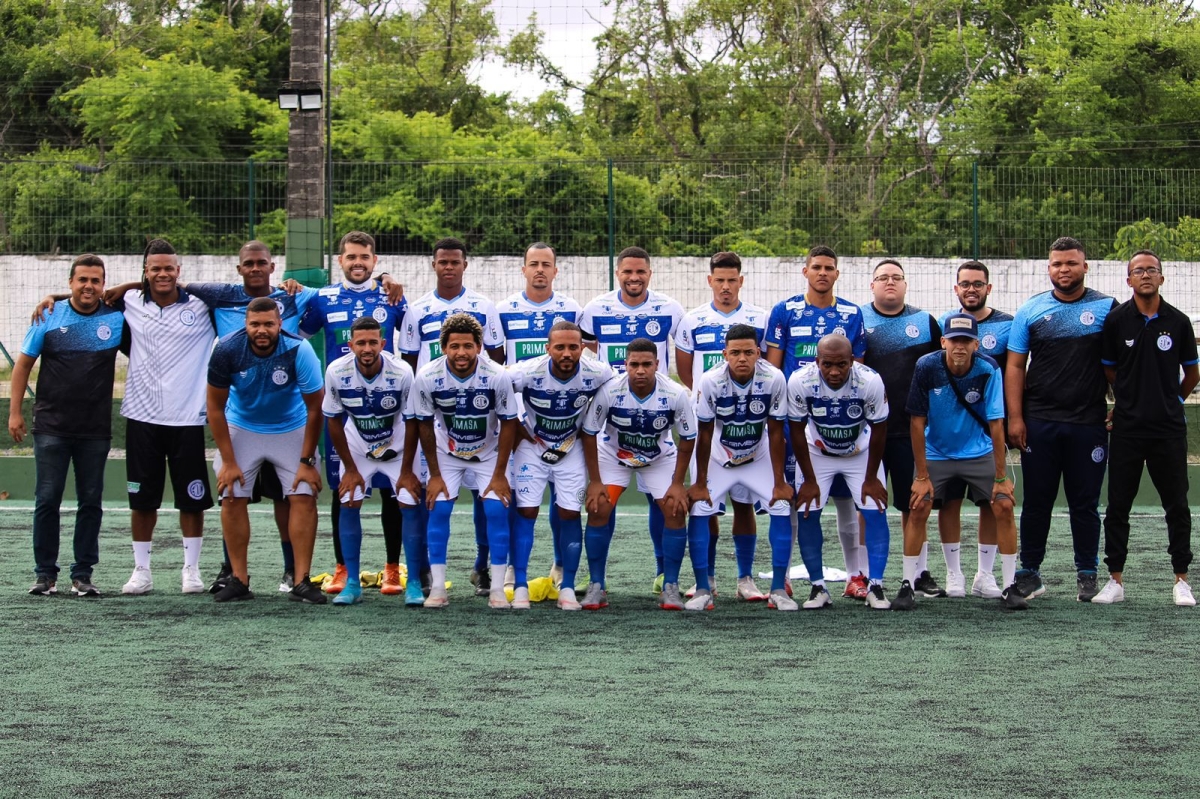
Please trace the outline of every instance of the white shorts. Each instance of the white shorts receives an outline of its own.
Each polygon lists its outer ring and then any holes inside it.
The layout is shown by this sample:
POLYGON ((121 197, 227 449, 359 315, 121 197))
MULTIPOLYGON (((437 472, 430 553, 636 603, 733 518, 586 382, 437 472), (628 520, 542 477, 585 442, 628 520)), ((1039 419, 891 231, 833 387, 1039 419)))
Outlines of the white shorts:
MULTIPOLYGON (((837 475, 842 474, 856 506, 861 509, 877 510, 873 503, 864 506, 862 502, 862 491, 865 480, 869 452, 865 450, 853 456, 835 456, 827 455, 810 446, 809 453, 820 494, 818 501, 807 508, 811 510, 822 509, 829 499, 830 489, 837 475)), ((880 464, 877 476, 882 482, 885 478, 882 464, 880 464)), ((797 468, 798 486, 803 483, 799 468, 797 468)), ((800 508, 801 513, 806 509, 800 508)))
POLYGON ((766 508, 771 516, 789 516, 791 507, 790 503, 783 501, 770 502, 775 480, 769 457, 760 459, 735 467, 727 467, 710 459, 708 474, 708 489, 713 503, 699 502, 692 506, 691 515, 699 517, 705 517, 724 514, 722 507, 727 494, 732 496, 735 490, 742 489, 742 493, 766 508))
MULTIPOLYGON (((229 432, 235 460, 243 474, 243 481, 225 489, 222 493, 222 497, 250 498, 260 470, 265 461, 274 465, 285 495, 310 495, 314 493, 310 484, 303 482, 296 488, 292 489, 302 451, 305 431, 303 427, 284 433, 267 434, 250 431, 229 425, 229 432)), ((219 451, 213 461, 214 474, 219 475, 223 463, 219 451)))
POLYGON ((668 455, 661 455, 645 466, 634 468, 625 465, 602 446, 599 449, 599 465, 602 484, 626 488, 636 474, 638 491, 649 494, 656 500, 662 499, 672 483, 677 461, 677 453, 674 449, 668 455))
MULTIPOLYGON (((438 460, 441 476, 446 486, 448 497, 451 501, 456 500, 461 488, 472 490, 481 490, 490 484, 496 466, 497 456, 494 451, 490 456, 479 461, 466 461, 444 453, 438 460)), ((492 492, 488 492, 483 499, 500 499, 492 492)))
MULTIPOLYGON (((364 482, 366 490, 361 487, 355 489, 353 498, 347 494, 341 495, 340 500, 344 504, 354 501, 362 501, 370 494, 372 481, 378 474, 387 479, 394 493, 401 471, 403 453, 388 461, 381 461, 368 458, 366 454, 352 451, 351 453, 354 463, 364 482)), ((338 476, 340 480, 345 474, 345 462, 339 462, 338 476)), ((331 486, 336 491, 338 486, 331 486)))
POLYGON ((518 507, 540 507, 547 484, 554 483, 556 493, 556 503, 562 510, 580 512, 586 495, 587 477, 581 444, 574 446, 556 463, 552 465, 541 460, 542 447, 531 442, 522 440, 518 446, 511 462, 509 479, 518 507))
MULTIPOLYGON (((751 504, 755 502, 754 498, 751 491, 740 484, 731 487, 729 494, 732 501, 745 504, 751 504)), ((689 480, 691 484, 695 484, 695 478, 697 467, 697 457, 694 449, 689 469, 689 480)), ((723 507, 720 513, 724 513, 723 507)), ((756 508, 756 512, 762 512, 756 508)))
MULTIPOLYGON (((429 477, 427 462, 419 445, 418 444, 414 458, 413 467, 414 473, 421 485, 427 485, 429 477)), ((396 494, 398 503, 412 507, 419 504, 419 500, 411 495, 406 489, 401 489, 396 494)))

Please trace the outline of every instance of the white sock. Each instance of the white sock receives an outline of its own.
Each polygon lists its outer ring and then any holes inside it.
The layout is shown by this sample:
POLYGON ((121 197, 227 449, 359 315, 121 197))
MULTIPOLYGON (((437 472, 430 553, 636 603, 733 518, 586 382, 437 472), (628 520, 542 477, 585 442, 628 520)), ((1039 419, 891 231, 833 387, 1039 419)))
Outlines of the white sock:
POLYGON ((993 544, 978 544, 978 571, 985 573, 992 573, 994 569, 995 558, 997 553, 997 545, 993 544))
POLYGON ((445 587, 446 568, 446 564, 435 564, 431 563, 430 566, 432 589, 440 591, 444 591, 445 587))
POLYGON ((949 544, 943 542, 942 547, 943 553, 947 566, 948 572, 954 574, 961 574, 961 541, 949 544))
POLYGON ((491 565, 492 591, 504 592, 505 575, 507 570, 507 564, 501 564, 499 565, 491 565))
POLYGON ((1016 553, 1010 554, 1004 554, 1000 554, 1002 569, 1003 588, 1007 588, 1012 585, 1015 579, 1017 555, 1016 553))
POLYGON ((151 552, 152 542, 142 542, 134 541, 132 544, 136 567, 149 570, 151 561, 151 552))
POLYGON ((187 537, 183 537, 184 563, 185 568, 199 567, 198 566, 203 540, 202 536, 193 538, 187 537))
POLYGON ((843 552, 848 578, 858 574, 860 570, 862 547, 859 542, 859 529, 857 509, 852 499, 848 497, 839 497, 833 499, 836 509, 839 540, 843 552))
POLYGON ((918 568, 919 556, 911 556, 905 555, 903 558, 903 580, 909 582, 910 586, 914 584, 917 576, 919 573, 918 568))
POLYGON ((822 579, 812 580, 809 582, 815 587, 820 587, 825 588, 825 581, 822 577, 822 579))
POLYGON ((915 574, 918 576, 928 570, 928 540, 922 546, 919 554, 916 558, 916 570, 915 574))
POLYGON ((868 583, 872 586, 878 585, 882 586, 882 580, 878 579, 870 579, 868 583))

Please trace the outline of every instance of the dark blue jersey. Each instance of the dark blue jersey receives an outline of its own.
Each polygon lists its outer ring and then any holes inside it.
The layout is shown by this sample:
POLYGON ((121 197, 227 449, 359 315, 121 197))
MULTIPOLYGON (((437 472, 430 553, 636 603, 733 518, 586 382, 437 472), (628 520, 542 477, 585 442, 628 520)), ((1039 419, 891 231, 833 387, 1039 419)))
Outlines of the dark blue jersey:
POLYGON ((911 434, 907 408, 908 396, 917 362, 923 356, 941 350, 941 330, 936 320, 928 313, 913 306, 905 305, 896 315, 886 315, 878 311, 872 303, 862 307, 867 340, 867 349, 864 363, 879 373, 883 380, 890 408, 887 429, 888 438, 908 438, 911 434))

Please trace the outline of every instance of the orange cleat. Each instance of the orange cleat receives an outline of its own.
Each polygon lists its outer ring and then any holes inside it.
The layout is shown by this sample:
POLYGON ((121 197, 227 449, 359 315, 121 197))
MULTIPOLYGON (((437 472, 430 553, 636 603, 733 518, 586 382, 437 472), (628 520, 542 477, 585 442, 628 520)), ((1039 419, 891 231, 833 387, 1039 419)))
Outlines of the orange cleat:
POLYGON ((383 576, 380 586, 380 593, 384 595, 398 595, 404 592, 404 588, 401 583, 399 564, 385 564, 383 576))
POLYGON ((324 592, 330 594, 337 594, 345 589, 348 578, 348 572, 344 565, 340 564, 336 566, 333 576, 324 581, 321 587, 324 592))

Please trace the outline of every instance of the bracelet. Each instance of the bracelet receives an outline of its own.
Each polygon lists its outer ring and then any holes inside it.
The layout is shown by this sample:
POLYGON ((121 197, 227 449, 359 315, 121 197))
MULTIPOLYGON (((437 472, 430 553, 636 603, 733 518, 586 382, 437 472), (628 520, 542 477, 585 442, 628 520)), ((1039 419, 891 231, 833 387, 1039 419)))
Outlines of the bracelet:
POLYGON ((1008 481, 1007 475, 1003 477, 995 478, 994 482, 996 483, 994 484, 1002 484, 1008 481))
POLYGON ((929 482, 929 477, 927 476, 918 476, 914 478, 914 481, 918 481, 929 482))

